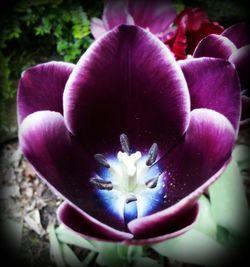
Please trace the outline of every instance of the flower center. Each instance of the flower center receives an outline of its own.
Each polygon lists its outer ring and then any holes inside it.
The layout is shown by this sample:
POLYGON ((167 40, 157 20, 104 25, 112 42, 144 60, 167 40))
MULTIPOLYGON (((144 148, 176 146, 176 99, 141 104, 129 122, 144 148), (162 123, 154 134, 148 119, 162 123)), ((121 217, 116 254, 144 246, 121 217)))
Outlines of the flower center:
POLYGON ((110 200, 112 203, 113 209, 122 216, 126 225, 132 220, 139 216, 143 216, 153 205, 150 202, 155 194, 162 195, 158 187, 162 188, 161 184, 159 187, 162 174, 158 167, 155 164, 158 152, 158 147, 156 143, 151 146, 146 156, 143 156, 141 152, 137 151, 134 153, 130 153, 130 148, 128 138, 125 134, 120 134, 120 142, 122 150, 118 152, 116 158, 107 159, 103 154, 95 154, 95 159, 104 170, 101 174, 90 179, 90 181, 96 188, 104 200, 110 200))

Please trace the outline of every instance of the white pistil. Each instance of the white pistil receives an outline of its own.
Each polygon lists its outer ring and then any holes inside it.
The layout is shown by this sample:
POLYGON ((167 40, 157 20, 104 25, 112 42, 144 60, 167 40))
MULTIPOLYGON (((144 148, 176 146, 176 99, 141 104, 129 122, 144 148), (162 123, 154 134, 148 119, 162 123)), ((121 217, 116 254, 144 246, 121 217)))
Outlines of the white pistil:
POLYGON ((127 168, 127 172, 129 176, 131 176, 135 175, 136 169, 136 165, 137 161, 142 157, 141 152, 137 151, 137 152, 130 155, 126 154, 128 153, 124 153, 120 151, 119 151, 117 155, 118 160, 127 168))
POLYGON ((141 152, 137 151, 137 152, 130 155, 129 155, 126 153, 119 151, 117 155, 117 157, 121 165, 122 175, 123 184, 125 188, 128 192, 132 192, 135 188, 137 184, 137 164, 138 160, 142 157, 141 152))

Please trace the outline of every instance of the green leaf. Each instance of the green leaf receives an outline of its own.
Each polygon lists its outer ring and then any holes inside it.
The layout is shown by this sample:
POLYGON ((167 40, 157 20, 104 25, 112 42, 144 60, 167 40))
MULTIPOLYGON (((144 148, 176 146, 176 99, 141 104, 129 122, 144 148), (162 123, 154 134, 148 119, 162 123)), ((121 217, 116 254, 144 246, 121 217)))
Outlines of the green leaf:
POLYGON ((67 47, 68 45, 66 41, 64 40, 59 40, 57 43, 57 51, 60 53, 64 51, 67 47))
POLYGON ((233 159, 240 164, 247 162, 249 163, 249 167, 250 165, 250 147, 246 145, 241 145, 243 144, 239 145, 235 146, 235 147, 232 154, 233 159))
POLYGON ((128 262, 128 263, 132 263, 137 257, 141 257, 143 254, 143 247, 141 246, 123 245, 117 244, 117 252, 119 257, 124 260, 128 262))
POLYGON ((207 265, 218 266, 220 262, 222 262, 224 258, 226 251, 224 247, 213 239, 206 235, 194 229, 192 229, 180 236, 169 240, 159 244, 153 245, 152 248, 160 254, 162 255, 182 262, 194 264, 207 265))
POLYGON ((64 258, 66 263, 71 267, 82 267, 82 263, 81 262, 69 246, 65 244, 62 244, 62 249, 64 258))
POLYGON ((89 21, 86 14, 83 10, 81 6, 76 6, 75 8, 71 10, 73 26, 72 29, 72 33, 75 39, 81 39, 90 34, 90 26, 89 21))
POLYGON ((161 267, 161 265, 156 261, 148 257, 138 257, 140 258, 136 258, 133 265, 131 266, 136 267, 142 267, 140 266, 147 267, 161 267))
POLYGON ((231 237, 229 231, 222 227, 218 225, 217 229, 217 233, 216 237, 218 241, 219 242, 223 245, 227 247, 229 247, 231 244, 231 237))
POLYGON ((123 266, 123 263, 126 262, 125 259, 122 259, 119 254, 117 248, 117 244, 113 243, 99 242, 99 254, 96 261, 99 265, 104 266, 112 267, 123 266))
POLYGON ((232 160, 225 171, 221 176, 209 189, 211 205, 212 212, 217 224, 225 228, 235 236, 244 237, 249 229, 249 210, 246 196, 238 165, 234 160, 232 160))
POLYGON ((65 22, 69 22, 71 19, 71 13, 68 11, 66 9, 64 13, 63 11, 62 18, 65 22))
POLYGON ((87 256, 86 256, 82 262, 82 267, 86 267, 90 265, 90 264, 96 256, 97 253, 93 251, 90 251, 87 256))
POLYGON ((58 240, 56 234, 54 226, 54 224, 49 224, 47 231, 49 235, 50 245, 50 250, 51 256, 54 260, 57 266, 58 267, 66 267, 66 265, 64 261, 62 249, 61 245, 58 240))
POLYGON ((211 206, 209 200, 203 195, 202 195, 199 200, 199 206, 200 204, 199 211, 199 212, 197 220, 193 227, 195 229, 216 239, 217 227, 216 223, 212 215, 211 206))
POLYGON ((121 245, 117 244, 117 253, 120 258, 126 261, 128 256, 128 250, 129 246, 125 245, 121 245))
POLYGON ((129 246, 128 249, 127 254, 127 258, 129 263, 132 262, 132 261, 137 259, 137 258, 142 256, 143 254, 143 247, 141 246, 129 246))
POLYGON ((38 35, 44 35, 45 31, 44 33, 44 30, 42 26, 39 26, 35 28, 35 34, 38 35))
POLYGON ((58 39, 62 34, 63 32, 62 29, 62 25, 60 24, 58 24, 55 29, 54 34, 58 39))
POLYGON ((68 244, 73 245, 87 249, 94 251, 97 251, 97 248, 94 246, 88 241, 76 233, 68 229, 64 226, 61 224, 56 230, 57 238, 62 242, 68 244))

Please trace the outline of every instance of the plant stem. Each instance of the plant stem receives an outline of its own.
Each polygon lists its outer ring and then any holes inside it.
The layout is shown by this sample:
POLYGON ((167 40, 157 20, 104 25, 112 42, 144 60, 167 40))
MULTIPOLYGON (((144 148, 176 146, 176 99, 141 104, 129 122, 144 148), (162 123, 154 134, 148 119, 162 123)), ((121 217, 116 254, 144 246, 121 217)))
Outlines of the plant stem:
POLYGON ((89 266, 91 262, 97 254, 95 251, 90 251, 84 260, 83 259, 82 266, 85 267, 89 266))

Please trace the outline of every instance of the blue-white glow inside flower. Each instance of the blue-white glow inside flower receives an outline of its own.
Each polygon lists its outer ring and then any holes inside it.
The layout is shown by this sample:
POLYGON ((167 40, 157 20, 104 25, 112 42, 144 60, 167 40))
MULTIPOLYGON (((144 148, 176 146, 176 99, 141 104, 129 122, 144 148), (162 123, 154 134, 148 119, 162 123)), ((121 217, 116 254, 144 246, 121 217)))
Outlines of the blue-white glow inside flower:
POLYGON ((115 215, 123 219, 126 223, 138 217, 142 217, 153 212, 158 205, 163 202, 166 197, 165 192, 165 183, 163 183, 163 174, 158 165, 156 164, 150 166, 146 164, 148 159, 147 155, 142 155, 140 151, 130 154, 119 151, 116 157, 106 158, 110 168, 102 168, 99 177, 101 179, 112 184, 112 190, 104 190, 97 187, 97 193, 109 211, 115 215))

